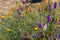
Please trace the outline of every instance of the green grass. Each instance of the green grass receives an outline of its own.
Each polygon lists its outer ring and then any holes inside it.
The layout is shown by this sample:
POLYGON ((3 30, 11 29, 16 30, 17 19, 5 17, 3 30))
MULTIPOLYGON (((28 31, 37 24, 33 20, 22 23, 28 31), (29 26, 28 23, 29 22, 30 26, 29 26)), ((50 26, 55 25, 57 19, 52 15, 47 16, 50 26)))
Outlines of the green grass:
MULTIPOLYGON (((29 34, 27 35, 27 38, 28 36, 32 37, 31 40, 34 40, 35 39, 36 40, 36 34, 38 32, 39 33, 43 32, 43 34, 42 35, 45 35, 41 38, 39 40, 45 40, 45 39, 47 40, 46 37, 47 35, 49 35, 48 38, 50 37, 50 35, 54 35, 54 33, 56 33, 56 31, 54 29, 55 28, 55 24, 51 22, 49 24, 46 32, 44 32, 43 28, 45 23, 46 23, 46 18, 49 13, 47 10, 46 12, 43 11, 43 12, 41 11, 41 12, 39 12, 37 11, 35 12, 33 11, 33 12, 27 13, 27 14, 25 12, 26 12, 26 10, 24 10, 24 12, 27 15, 21 17, 21 15, 20 14, 18 14, 16 10, 14 11, 13 16, 11 16, 8 19, 3 19, 0 22, 1 25, 0 25, 0 40, 10 40, 11 38, 12 40, 23 40, 24 39, 24 35, 26 33, 26 34, 29 34), (36 32, 33 28, 35 28, 39 22, 42 22, 43 25, 42 25, 42 28, 38 29, 36 32), (10 32, 7 31, 6 29, 10 28, 10 32), (31 35, 33 35, 34 34, 35 36, 33 37, 31 35), (42 14, 41 16, 40 14, 42 14), (34 39, 32 39, 32 38, 34 38, 34 39), (34 18, 36 18, 34 19, 34 18), (44 13, 45 13, 45 14, 44 13), (54 32, 54 33, 53 33, 54 32)), ((52 14, 52 12, 50 13, 51 17, 59 17, 54 15, 54 14, 52 14)), ((53 9, 52 9, 53 10, 53 9)), ((56 12, 57 12, 57 11, 56 12)), ((56 13, 57 14, 57 13, 56 13)), ((29 39, 29 38, 28 39, 29 39)))

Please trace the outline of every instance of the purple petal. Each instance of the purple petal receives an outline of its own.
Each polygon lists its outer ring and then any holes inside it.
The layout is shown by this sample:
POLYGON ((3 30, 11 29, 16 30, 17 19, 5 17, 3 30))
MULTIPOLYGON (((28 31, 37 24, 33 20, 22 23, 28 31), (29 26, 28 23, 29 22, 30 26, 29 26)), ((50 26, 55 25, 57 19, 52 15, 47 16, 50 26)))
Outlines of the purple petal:
POLYGON ((58 39, 60 39, 60 34, 58 34, 58 39))
POLYGON ((47 22, 51 21, 50 20, 50 15, 48 15, 47 18, 47 22))
POLYGON ((54 4, 54 8, 56 8, 57 7, 57 3, 55 2, 54 4))
POLYGON ((23 5, 27 3, 23 0, 20 1, 24 4, 23 5))
POLYGON ((38 28, 41 28, 42 27, 42 23, 39 23, 38 26, 38 28))
POLYGON ((47 19, 50 19, 50 15, 49 16, 48 14, 47 19))
POLYGON ((18 14, 20 14, 20 6, 17 10, 18 14))

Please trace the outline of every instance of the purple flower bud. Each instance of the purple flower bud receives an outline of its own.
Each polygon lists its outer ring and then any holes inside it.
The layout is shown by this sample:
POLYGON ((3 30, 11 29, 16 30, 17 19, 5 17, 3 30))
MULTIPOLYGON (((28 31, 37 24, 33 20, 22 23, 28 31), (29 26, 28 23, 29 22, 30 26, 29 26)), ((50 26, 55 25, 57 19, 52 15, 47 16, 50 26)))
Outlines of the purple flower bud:
POLYGON ((20 1, 24 4, 22 5, 24 5, 27 3, 23 0, 20 1))
POLYGON ((58 39, 60 39, 60 34, 58 34, 58 39))
POLYGON ((25 1, 23 1, 23 4, 25 4, 25 1))
POLYGON ((49 16, 48 14, 47 19, 50 19, 50 15, 49 16))
POLYGON ((17 11, 19 15, 20 13, 19 9, 18 8, 17 11))
POLYGON ((47 18, 47 23, 50 22, 50 15, 48 15, 47 18))
POLYGON ((42 23, 39 23, 38 26, 38 28, 41 28, 42 27, 42 23))
POLYGON ((55 1, 54 3, 54 8, 56 8, 57 7, 57 3, 55 1))
POLYGON ((18 14, 20 14, 20 6, 17 10, 18 14))

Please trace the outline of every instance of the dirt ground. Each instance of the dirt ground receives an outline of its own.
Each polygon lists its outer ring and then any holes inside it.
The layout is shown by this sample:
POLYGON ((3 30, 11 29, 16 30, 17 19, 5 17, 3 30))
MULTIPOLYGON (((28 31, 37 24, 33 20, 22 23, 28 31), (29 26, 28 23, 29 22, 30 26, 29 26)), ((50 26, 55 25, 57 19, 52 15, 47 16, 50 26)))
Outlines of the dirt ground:
MULTIPOLYGON (((16 7, 16 2, 20 2, 20 4, 22 7, 21 0, 0 0, 0 15, 6 14, 6 13, 16 7)), ((55 1, 57 0, 53 0, 53 2, 55 1)))
POLYGON ((16 0, 2 0, 4 1, 0 0, 0 15, 3 14, 4 14, 9 11, 13 8, 17 6, 14 4, 16 4, 16 0))

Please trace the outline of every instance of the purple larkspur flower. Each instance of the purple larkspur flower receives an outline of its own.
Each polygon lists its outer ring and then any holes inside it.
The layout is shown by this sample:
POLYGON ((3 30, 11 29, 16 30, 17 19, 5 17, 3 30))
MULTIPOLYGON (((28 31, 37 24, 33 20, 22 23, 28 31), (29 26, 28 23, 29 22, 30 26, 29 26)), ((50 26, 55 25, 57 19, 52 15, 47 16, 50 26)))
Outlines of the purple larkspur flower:
POLYGON ((17 11, 19 15, 20 13, 19 9, 18 8, 17 11))
POLYGON ((20 1, 24 4, 22 5, 24 5, 27 3, 23 0, 20 1))
POLYGON ((47 18, 47 23, 50 22, 50 15, 48 15, 47 18))
POLYGON ((38 26, 38 28, 41 28, 42 27, 42 23, 39 23, 38 26))
POLYGON ((18 7, 17 11, 19 15, 22 9, 23 12, 23 9, 19 7, 18 7))
POLYGON ((56 33, 56 36, 58 40, 60 40, 60 34, 58 33, 56 33))
POLYGON ((48 15, 47 17, 48 21, 50 19, 50 15, 48 15))
POLYGON ((20 14, 20 8, 19 6, 17 10, 18 14, 20 14))
POLYGON ((23 5, 25 5, 27 3, 24 1, 22 1, 23 5))
POLYGON ((60 34, 58 34, 58 39, 60 39, 60 34))
POLYGON ((54 3, 54 8, 56 8, 57 7, 57 3, 55 1, 54 3))

